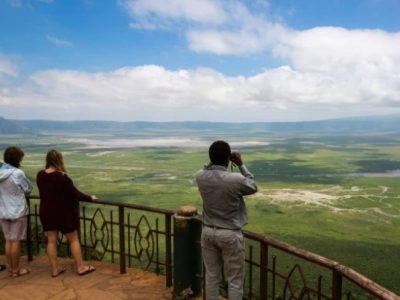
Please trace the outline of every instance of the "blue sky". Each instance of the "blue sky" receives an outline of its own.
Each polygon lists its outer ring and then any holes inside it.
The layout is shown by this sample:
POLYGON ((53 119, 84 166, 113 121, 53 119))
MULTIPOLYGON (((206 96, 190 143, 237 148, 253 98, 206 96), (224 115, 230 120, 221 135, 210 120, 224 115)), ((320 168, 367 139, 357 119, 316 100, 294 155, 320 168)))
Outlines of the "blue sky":
POLYGON ((171 0, 81 0, 0 0, 0 116, 21 119, 87 119, 167 121, 188 120, 228 121, 284 121, 307 120, 363 115, 399 113, 400 102, 400 1, 394 0, 171 0))

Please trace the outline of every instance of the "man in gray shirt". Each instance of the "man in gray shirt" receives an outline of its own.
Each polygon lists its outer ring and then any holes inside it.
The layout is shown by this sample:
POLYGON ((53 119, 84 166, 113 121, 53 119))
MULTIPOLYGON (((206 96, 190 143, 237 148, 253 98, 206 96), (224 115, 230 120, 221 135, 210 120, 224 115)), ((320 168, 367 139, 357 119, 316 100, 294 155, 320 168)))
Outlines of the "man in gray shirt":
POLYGON ((228 281, 228 294, 230 300, 241 300, 243 296, 244 268, 245 254, 243 235, 241 229, 247 222, 247 213, 243 196, 253 194, 258 190, 253 176, 244 165, 240 153, 231 151, 229 144, 223 141, 216 141, 209 148, 210 163, 197 173, 196 180, 203 202, 203 227, 201 241, 203 259, 206 270, 206 300, 218 300, 222 264, 224 264, 225 275, 228 281), (227 169, 230 160, 239 167, 240 173, 230 173, 227 169))

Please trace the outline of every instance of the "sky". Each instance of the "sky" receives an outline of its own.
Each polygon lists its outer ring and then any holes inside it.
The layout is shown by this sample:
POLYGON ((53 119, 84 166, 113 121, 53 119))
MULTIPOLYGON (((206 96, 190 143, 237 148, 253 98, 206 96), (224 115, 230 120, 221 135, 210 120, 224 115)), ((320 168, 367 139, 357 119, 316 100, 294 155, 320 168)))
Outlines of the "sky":
POLYGON ((151 121, 192 121, 251 122, 298 121, 400 113, 400 1, 394 0, 112 0, 0 0, 0 117, 16 119, 151 121))

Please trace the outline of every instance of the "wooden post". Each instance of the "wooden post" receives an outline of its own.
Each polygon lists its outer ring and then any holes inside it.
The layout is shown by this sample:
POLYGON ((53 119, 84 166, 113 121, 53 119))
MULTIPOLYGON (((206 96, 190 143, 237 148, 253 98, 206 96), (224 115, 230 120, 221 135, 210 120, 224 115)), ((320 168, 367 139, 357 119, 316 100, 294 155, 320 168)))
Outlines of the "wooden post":
POLYGON ((187 299, 187 297, 195 297, 201 294, 202 281, 200 275, 202 271, 202 264, 201 253, 198 241, 200 240, 202 225, 199 221, 195 219, 198 210, 194 207, 186 206, 181 208, 180 208, 174 217, 174 299, 187 299))

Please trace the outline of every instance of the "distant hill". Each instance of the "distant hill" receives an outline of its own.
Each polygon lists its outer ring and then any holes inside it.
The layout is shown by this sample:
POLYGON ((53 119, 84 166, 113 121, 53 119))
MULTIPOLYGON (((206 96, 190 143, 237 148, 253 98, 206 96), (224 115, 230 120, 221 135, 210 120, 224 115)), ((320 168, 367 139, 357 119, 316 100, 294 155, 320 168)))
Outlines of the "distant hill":
POLYGON ((313 121, 293 122, 263 122, 241 123, 210 122, 198 121, 176 122, 144 122, 140 121, 132 122, 100 121, 61 121, 39 120, 9 120, 0 117, 0 133, 54 132, 65 131, 87 132, 92 131, 113 132, 136 131, 226 131, 239 133, 252 132, 266 132, 287 133, 306 132, 333 133, 382 131, 387 132, 396 132, 400 131, 400 115, 391 115, 387 116, 382 116, 360 117, 313 121))
POLYGON ((1 117, 0 118, 0 133, 12 134, 23 133, 29 132, 30 130, 23 125, 18 121, 8 120, 1 117))

